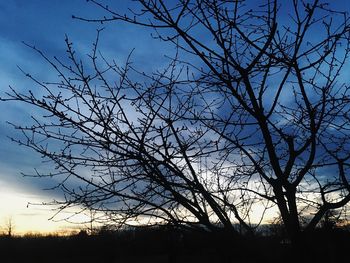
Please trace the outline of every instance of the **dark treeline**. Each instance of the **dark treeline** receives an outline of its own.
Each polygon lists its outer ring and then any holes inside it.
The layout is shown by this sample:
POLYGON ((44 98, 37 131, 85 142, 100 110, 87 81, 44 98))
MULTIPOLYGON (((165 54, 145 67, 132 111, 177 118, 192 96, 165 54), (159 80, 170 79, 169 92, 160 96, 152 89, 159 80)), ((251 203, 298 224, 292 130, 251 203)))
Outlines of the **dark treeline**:
MULTIPOLYGON (((224 232, 209 233, 204 231, 187 231, 168 227, 136 228, 124 230, 115 230, 104 227, 89 236, 86 231, 82 231, 78 234, 69 236, 38 236, 32 235, 12 237, 4 236, 0 237, 0 244, 1 262, 21 263, 60 262, 116 262, 162 262, 166 263, 183 262, 238 262, 270 262, 295 262, 295 257, 292 253, 292 248, 288 239, 284 238, 283 231, 275 225, 269 225, 265 230, 254 236, 246 236, 245 241, 237 241, 230 235, 224 232)), ((311 234, 304 237, 304 249, 298 256, 298 262, 346 262, 347 247, 350 242, 350 232, 348 228, 319 228, 311 234)))

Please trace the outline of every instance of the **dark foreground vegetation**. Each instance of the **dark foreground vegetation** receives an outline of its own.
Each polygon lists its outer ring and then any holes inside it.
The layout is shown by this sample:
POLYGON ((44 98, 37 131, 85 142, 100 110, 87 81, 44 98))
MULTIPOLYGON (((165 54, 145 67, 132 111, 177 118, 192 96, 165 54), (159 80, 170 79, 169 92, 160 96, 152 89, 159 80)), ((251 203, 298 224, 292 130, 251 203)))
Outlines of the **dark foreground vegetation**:
POLYGON ((0 237, 1 262, 8 263, 34 263, 49 262, 53 263, 88 262, 162 262, 166 263, 183 262, 238 262, 271 262, 348 262, 348 249, 350 242, 350 232, 348 228, 326 229, 318 229, 300 242, 301 247, 293 248, 287 239, 283 239, 283 235, 277 235, 270 232, 261 233, 253 237, 247 237, 243 240, 235 240, 230 234, 223 232, 214 233, 186 231, 158 227, 156 228, 141 228, 118 231, 104 229, 93 235, 89 235, 83 230, 78 235, 64 236, 32 236, 12 237, 4 236, 0 237))

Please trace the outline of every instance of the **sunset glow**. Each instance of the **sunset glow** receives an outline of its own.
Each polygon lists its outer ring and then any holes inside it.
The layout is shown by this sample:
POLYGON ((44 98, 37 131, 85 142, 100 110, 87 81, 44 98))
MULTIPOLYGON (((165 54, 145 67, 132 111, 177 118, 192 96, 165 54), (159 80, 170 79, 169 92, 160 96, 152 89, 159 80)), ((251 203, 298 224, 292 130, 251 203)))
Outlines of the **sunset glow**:
MULTIPOLYGON (((344 197, 343 193, 349 189, 344 169, 348 172, 349 166, 343 166, 343 160, 332 161, 334 148, 323 150, 323 141, 315 147, 312 143, 319 139, 315 134, 317 118, 326 111, 313 98, 328 92, 322 85, 329 82, 330 90, 333 88, 333 77, 339 74, 334 72, 333 66, 338 70, 334 59, 321 66, 321 60, 311 63, 315 57, 323 53, 319 49, 324 46, 324 53, 333 54, 327 43, 315 44, 316 46, 298 57, 295 50, 295 60, 305 57, 306 59, 300 63, 302 69, 311 73, 298 72, 291 65, 294 63, 283 65, 285 58, 265 55, 269 52, 292 52, 294 43, 289 43, 289 35, 293 36, 295 28, 285 30, 283 26, 288 21, 290 12, 309 14, 307 8, 296 7, 294 11, 291 8, 293 0, 282 6, 278 23, 282 31, 286 31, 280 42, 285 38, 287 44, 280 45, 287 50, 280 51, 271 44, 271 50, 260 53, 259 48, 250 47, 253 51, 248 55, 249 45, 253 44, 237 36, 236 42, 244 42, 236 51, 237 60, 249 65, 251 57, 256 56, 247 72, 239 69, 239 77, 229 76, 229 81, 225 79, 230 72, 236 70, 236 64, 227 62, 227 72, 222 65, 223 72, 211 85, 219 88, 211 93, 203 82, 221 67, 221 58, 216 51, 229 43, 232 45, 230 40, 220 45, 202 36, 200 30, 193 35, 202 41, 197 50, 205 50, 197 54, 193 51, 188 52, 171 45, 171 37, 162 42, 151 34, 153 31, 147 30, 152 27, 133 26, 134 20, 123 21, 127 23, 90 23, 73 17, 102 17, 106 10, 87 4, 85 0, 61 1, 61 0, 44 1, 0 1, 0 98, 6 97, 13 88, 18 94, 35 94, 39 98, 42 98, 43 104, 53 105, 57 115, 52 114, 58 122, 49 122, 47 116, 53 112, 48 113, 40 107, 41 99, 32 107, 31 99, 17 99, 23 103, 18 103, 15 98, 0 104, 0 232, 6 232, 6 222, 10 218, 14 226, 14 234, 22 235, 26 233, 61 233, 88 228, 89 215, 84 212, 70 219, 75 223, 71 224, 66 219, 83 204, 89 208, 96 206, 96 211, 109 212, 117 218, 113 210, 127 214, 135 208, 135 218, 126 216, 127 220, 136 220, 144 215, 139 210, 145 212, 146 216, 164 219, 175 218, 184 223, 189 218, 189 223, 209 211, 209 219, 215 218, 215 223, 225 219, 231 224, 231 215, 235 224, 242 221, 238 215, 241 211, 248 224, 264 224, 279 216, 278 210, 283 203, 285 211, 295 210, 295 217, 308 213, 312 208, 317 211, 321 195, 317 195, 318 188, 327 192, 322 196, 335 203, 344 197), (53 217, 57 211, 54 206, 44 205, 54 200, 67 200, 79 192, 74 202, 75 208, 66 210, 53 217), (64 64, 70 58, 64 57, 67 53, 82 58, 81 76, 64 64), (50 153, 57 152, 67 159, 67 170, 56 164, 54 158, 48 163, 50 153), (101 74, 96 74, 97 64, 103 63, 105 56, 116 64, 101 74), (73 125, 64 127, 58 123, 65 117, 63 113, 73 114, 70 120, 84 128, 82 133, 73 125), (130 70, 132 80, 133 74, 139 76, 125 85, 123 75, 130 72, 120 72, 131 65, 139 70, 130 70), (51 68, 53 60, 75 77, 65 77, 51 68), (237 80, 237 98, 228 95, 226 84, 237 80), (155 186, 148 176, 157 170, 165 181, 155 186), (142 71, 157 72, 160 75, 163 68, 169 66, 157 82, 142 71), (146 103, 147 90, 155 87, 153 102, 146 103), (185 55, 185 67, 176 58, 169 64, 169 56, 185 55), (185 85, 191 85, 193 98, 186 101, 185 85), (185 205, 177 200, 176 190, 188 199, 185 205), (148 151, 144 160, 136 155, 147 147, 144 147, 149 142, 148 151), (264 117, 266 132, 261 134, 260 112, 264 117), (95 103, 93 92, 98 93, 96 87, 109 88, 101 92, 95 103), (140 83, 151 78, 157 85, 142 86, 140 83), (168 95, 161 99, 171 78, 173 82, 168 95), (195 54, 204 61, 194 62, 188 56, 195 54), (35 131, 38 137, 29 138, 25 130, 35 131), (305 189, 304 195, 297 193, 293 201, 288 191, 298 193, 305 189), (154 168, 144 168, 154 156, 154 168), (131 167, 139 165, 145 169, 141 171, 132 168, 123 170, 126 166, 131 167), (79 92, 69 93, 69 87, 80 87, 79 92), (140 139, 142 147, 127 144, 140 139), (181 91, 172 99, 173 86, 181 91), (99 53, 101 57, 96 62, 90 54, 99 53), (338 182, 334 183, 330 181, 337 177, 344 185, 338 187, 338 182), (241 82, 245 73, 248 80, 250 76, 252 83, 241 82), (213 125, 206 116, 215 116, 217 118, 213 125), (183 131, 176 115, 183 117, 183 131), (96 90, 86 92, 85 87, 91 85, 96 90), (198 112, 202 112, 206 117, 198 121, 198 112), (67 182, 68 188, 59 188, 62 181, 67 182), (49 89, 55 85, 62 89, 53 92, 49 89), (193 116, 188 117, 185 109, 193 110, 193 116), (139 199, 150 198, 144 204, 138 204, 139 199), (322 188, 321 183, 329 180, 329 186, 322 188), (306 211, 298 212, 297 207, 308 207, 306 211), (66 88, 62 83, 65 81, 74 83, 66 88), (193 71, 185 74, 188 65, 193 67, 193 71), (325 152, 332 152, 331 157, 322 157, 325 152), (70 40, 74 44, 74 51, 70 51, 70 40), (205 64, 213 64, 206 73, 205 64), (201 191, 207 187, 210 197, 201 191), (128 151, 138 152, 129 158, 128 151), (150 191, 159 198, 148 197, 150 191), (331 65, 327 74, 321 71, 331 65), (245 91, 248 85, 253 90, 250 93, 245 91), (271 66, 271 71, 268 70, 263 74, 260 72, 271 66), (304 78, 314 75, 308 83, 304 78), (100 123, 114 127, 109 130, 100 123), (311 66, 303 68, 306 60, 311 66), (120 176, 124 171, 130 178, 120 176), (99 42, 98 51, 93 41, 99 42), (261 63, 255 72, 255 63, 261 63), (293 86, 299 83, 301 91, 293 86), (77 157, 72 163, 69 160, 73 156, 77 157), (86 100, 85 93, 93 97, 86 100), (262 81, 261 87, 253 85, 262 81), (95 113, 93 109, 103 104, 95 113), (78 130, 76 138, 72 129, 78 130), (278 175, 287 177, 280 181, 278 175), (93 72, 85 78, 85 72, 93 72), (280 86, 274 84, 282 79, 280 86), (123 97, 122 92, 131 92, 123 97), (304 132, 310 139, 303 138, 304 132), (120 90, 113 90, 115 84, 120 90), (255 105, 258 110, 249 109, 255 105), (183 217, 176 217, 185 211, 183 217), (263 112, 271 108, 271 113, 263 112), (136 182, 129 183, 131 177, 136 182), (174 200, 166 200, 174 195, 174 200), (242 100, 245 103, 234 105, 242 100), (317 169, 319 178, 314 175, 317 169), (115 70, 116 76, 109 72, 115 70), (112 88, 106 84, 109 80, 112 88), (302 84, 304 80, 307 92, 302 84), (154 207, 148 211, 148 205, 154 207), (55 133, 50 128, 60 131, 55 133), (142 137, 137 132, 144 132, 142 137), (41 171, 45 176, 38 176, 41 171), (234 114, 236 110, 242 115, 234 114), (80 97, 71 94, 79 93, 80 97), (300 111, 301 104, 305 109, 300 111), (201 168, 206 165, 207 171, 201 168), (129 63, 129 55, 133 63, 129 63), (198 107, 199 111, 190 107, 198 107), (71 141, 65 141, 70 136, 71 141), (274 149, 269 151, 269 145, 274 149), (311 161, 308 165, 308 155, 311 161), (149 193, 146 184, 149 183, 149 193), (205 78, 200 75, 208 74, 205 78), (224 92, 220 90, 222 84, 224 92), (295 79, 300 76, 299 82, 295 79), (168 166, 163 164, 169 161, 168 166), (313 190, 305 190, 308 187, 313 190)), ((347 123, 336 126, 331 120, 317 128, 329 140, 329 145, 338 143, 344 152, 349 151, 340 141, 331 142, 336 136, 327 135, 347 127, 347 123)), ((257 46, 266 38, 267 32, 273 36, 275 24, 264 31, 257 30, 247 35, 252 38, 257 36, 257 46)), ((128 12, 130 7, 134 7, 135 1, 119 1, 115 5, 120 13, 128 12)), ((335 1, 334 7, 350 11, 350 1, 335 1)), ((318 26, 305 33, 312 41, 319 38, 318 26)), ((350 80, 349 75, 342 74, 337 81, 348 83, 350 80)), ((329 46, 333 45, 333 38, 338 41, 338 31, 328 38, 329 46)), ((349 68, 348 57, 341 62, 344 72, 349 68)), ((348 84, 344 84, 336 93, 348 93, 348 84)), ((334 57, 344 54, 334 47, 334 57)), ((332 26, 326 25, 325 28, 332 32, 332 26)), ((229 23, 227 24, 233 31, 236 29, 229 23)), ((180 22, 186 24, 186 18, 180 22)), ((255 16, 248 16, 247 21, 255 16)), ((234 33, 227 33, 227 38, 234 33)), ((321 7, 322 12, 328 10, 321 7)), ((347 107, 346 105, 336 115, 347 107)))

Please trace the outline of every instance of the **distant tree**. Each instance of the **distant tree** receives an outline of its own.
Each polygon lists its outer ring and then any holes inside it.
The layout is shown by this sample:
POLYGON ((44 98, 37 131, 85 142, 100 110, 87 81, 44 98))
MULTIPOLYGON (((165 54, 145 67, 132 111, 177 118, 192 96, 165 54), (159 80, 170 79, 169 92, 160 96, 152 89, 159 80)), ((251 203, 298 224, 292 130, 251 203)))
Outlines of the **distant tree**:
POLYGON ((12 237, 13 235, 14 230, 15 226, 14 221, 12 216, 10 216, 5 219, 4 228, 5 233, 8 237, 12 237))
POLYGON ((184 0, 173 1, 151 0, 137 0, 138 5, 127 15, 97 1, 90 1, 106 12, 106 17, 93 19, 77 18, 82 20, 102 23, 120 21, 155 30, 154 37, 174 46, 177 52, 164 70, 149 74, 134 68, 129 58, 124 65, 104 57, 98 49, 99 32, 88 60, 84 60, 75 53, 72 42, 66 38, 68 59, 50 58, 35 47, 31 47, 40 54, 59 75, 58 80, 45 83, 24 72, 41 90, 24 93, 12 87, 6 99, 33 105, 46 112, 41 116, 33 116, 33 125, 12 124, 23 133, 24 138, 13 138, 16 143, 33 149, 54 164, 52 173, 36 175, 60 178, 60 186, 66 199, 57 203, 61 209, 76 205, 96 212, 95 220, 110 222, 120 225, 168 223, 188 228, 199 227, 212 231, 223 229, 234 236, 240 235, 237 225, 246 233, 254 231, 253 213, 256 206, 265 207, 260 216, 263 220, 270 208, 278 209, 288 236, 293 242, 297 242, 303 233, 312 230, 329 210, 346 206, 350 200, 350 117, 349 90, 344 72, 349 52, 349 20, 347 12, 339 12, 323 1, 282 1, 264 0, 259 6, 256 1, 210 0, 206 1, 184 0), (311 219, 301 225, 301 218, 307 215, 311 219))
POLYGON ((268 223, 268 234, 271 236, 276 237, 282 240, 285 238, 286 238, 286 230, 283 223, 281 216, 277 216, 270 221, 268 223))
POLYGON ((332 230, 341 224, 344 223, 344 218, 343 220, 341 211, 329 210, 328 210, 320 222, 321 227, 326 230, 332 230))

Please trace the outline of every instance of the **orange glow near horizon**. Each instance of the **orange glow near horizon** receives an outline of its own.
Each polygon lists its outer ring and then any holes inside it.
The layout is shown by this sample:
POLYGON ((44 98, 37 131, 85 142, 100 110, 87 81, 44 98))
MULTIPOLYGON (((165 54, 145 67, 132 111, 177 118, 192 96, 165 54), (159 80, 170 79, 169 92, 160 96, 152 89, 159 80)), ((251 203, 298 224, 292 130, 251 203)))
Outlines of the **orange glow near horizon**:
MULTIPOLYGON (((6 224, 10 217, 13 225, 13 235, 21 235, 29 233, 47 234, 52 233, 60 234, 66 232, 71 232, 73 228, 78 229, 78 226, 69 224, 64 221, 58 221, 58 222, 48 219, 54 214, 49 208, 41 205, 28 205, 28 203, 38 204, 48 200, 43 200, 40 196, 20 191, 19 189, 14 189, 1 183, 0 184, 0 233, 6 232, 6 224)), ((79 225, 82 229, 83 225, 79 225)))
MULTIPOLYGON (((35 234, 65 234, 80 230, 81 229, 85 229, 89 227, 87 223, 77 224, 70 224, 63 220, 59 221, 48 219, 55 213, 50 208, 44 205, 39 205, 40 203, 51 201, 49 200, 45 200, 38 195, 24 192, 19 189, 15 189, 0 182, 0 233, 6 233, 6 222, 10 217, 14 227, 13 234, 18 235, 22 235, 30 233, 35 234), (39 204, 37 205, 28 205, 28 203, 35 204, 39 204)), ((252 207, 251 218, 251 223, 259 223, 261 216, 264 212, 264 207, 256 204, 252 207)), ((83 214, 75 215, 74 222, 88 222, 90 218, 83 214)), ((269 209, 267 218, 260 223, 268 223, 273 216, 276 216, 277 210, 275 209, 269 209)), ((58 219, 68 215, 68 213, 63 212, 58 217, 58 219)))

